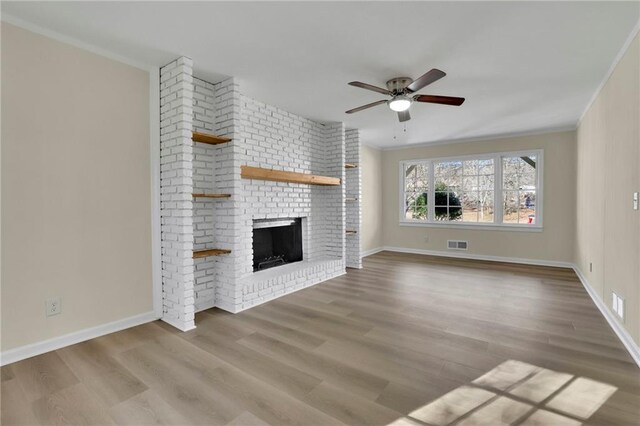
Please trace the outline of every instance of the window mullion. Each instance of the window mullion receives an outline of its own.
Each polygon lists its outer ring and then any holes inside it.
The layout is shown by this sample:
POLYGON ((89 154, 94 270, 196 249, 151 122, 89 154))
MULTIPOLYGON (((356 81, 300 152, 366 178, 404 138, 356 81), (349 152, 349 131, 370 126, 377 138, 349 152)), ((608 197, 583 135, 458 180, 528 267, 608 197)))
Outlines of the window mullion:
POLYGON ((434 175, 435 177, 434 170, 434 162, 429 160, 428 165, 429 180, 428 197, 428 222, 435 222, 435 186, 434 175))
POLYGON ((494 222, 494 223, 501 224, 503 223, 503 210, 504 206, 502 200, 502 157, 498 155, 494 157, 494 222))
POLYGON ((402 199, 400 203, 399 214, 400 220, 406 219, 406 202, 407 198, 406 183, 406 172, 407 162, 401 162, 400 165, 400 174, 399 172, 400 182, 401 185, 400 190, 402 195, 402 199))

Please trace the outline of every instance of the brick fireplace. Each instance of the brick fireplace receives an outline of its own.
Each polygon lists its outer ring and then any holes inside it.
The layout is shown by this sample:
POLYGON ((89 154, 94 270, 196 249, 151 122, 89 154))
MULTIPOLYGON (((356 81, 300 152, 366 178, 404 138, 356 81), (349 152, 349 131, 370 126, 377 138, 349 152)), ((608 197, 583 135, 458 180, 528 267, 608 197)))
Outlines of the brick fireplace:
POLYGON ((297 290, 345 273, 345 266, 360 267, 359 219, 359 170, 350 171, 345 166, 347 152, 352 162, 359 159, 359 139, 357 130, 346 130, 343 123, 318 123, 244 96, 233 78, 216 83, 210 83, 193 77, 189 58, 180 58, 161 69, 161 193, 164 319, 184 331, 194 327, 194 313, 214 306, 232 312, 237 312, 297 290), (256 225, 291 222, 297 226, 303 252, 289 259, 281 253, 269 253, 261 230, 256 235, 256 225), (240 172, 242 166, 327 176, 339 179, 339 186, 326 186, 243 178, 240 172), (191 142, 192 131, 229 138, 228 142, 201 144, 191 142), (265 257, 271 257, 277 267, 259 268, 254 259, 255 243, 262 244, 265 257), (222 250, 213 256, 194 257, 194 253, 211 249, 222 250))

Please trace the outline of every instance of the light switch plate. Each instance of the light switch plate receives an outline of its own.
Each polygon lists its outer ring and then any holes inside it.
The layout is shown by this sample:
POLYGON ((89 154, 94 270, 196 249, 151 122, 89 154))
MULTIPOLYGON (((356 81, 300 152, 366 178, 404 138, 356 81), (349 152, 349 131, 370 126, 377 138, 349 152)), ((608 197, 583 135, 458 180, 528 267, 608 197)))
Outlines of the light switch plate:
POLYGON ((633 206, 634 210, 638 210, 639 208, 639 192, 634 192, 633 195, 633 206))
POLYGON ((618 315, 623 321, 624 319, 624 299, 618 297, 618 315))
POLYGON ((614 292, 612 292, 612 309, 620 319, 624 322, 624 299, 619 296, 614 292))

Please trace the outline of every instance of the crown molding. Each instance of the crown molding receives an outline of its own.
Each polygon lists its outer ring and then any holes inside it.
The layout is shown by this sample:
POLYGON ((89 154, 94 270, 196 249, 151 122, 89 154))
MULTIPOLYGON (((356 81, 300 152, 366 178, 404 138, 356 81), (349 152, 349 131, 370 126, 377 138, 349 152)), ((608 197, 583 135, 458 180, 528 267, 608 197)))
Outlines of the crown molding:
POLYGON ((1 21, 49 38, 68 45, 85 50, 89 52, 148 72, 158 65, 147 63, 120 55, 108 50, 96 46, 77 39, 40 26, 9 14, 2 13, 1 17, 1 21))
POLYGON ((640 18, 619 51, 610 67, 590 99, 577 122, 576 127, 579 127, 584 117, 591 107, 608 81, 615 70, 618 64, 627 52, 632 42, 640 31, 640 18))
POLYGON ((498 134, 467 138, 445 140, 412 144, 395 147, 387 147, 377 148, 385 151, 392 151, 408 149, 452 144, 456 144, 474 142, 490 141, 503 139, 541 135, 574 131, 578 128, 574 125, 568 125, 554 128, 542 129, 530 131, 498 134))

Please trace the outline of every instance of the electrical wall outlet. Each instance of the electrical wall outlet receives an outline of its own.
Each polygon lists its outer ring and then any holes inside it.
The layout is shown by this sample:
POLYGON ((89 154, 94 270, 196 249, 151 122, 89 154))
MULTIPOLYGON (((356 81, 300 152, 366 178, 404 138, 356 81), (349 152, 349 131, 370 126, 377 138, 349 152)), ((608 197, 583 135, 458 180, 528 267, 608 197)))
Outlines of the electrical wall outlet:
POLYGON ((52 316, 57 315, 61 313, 61 297, 54 297, 56 298, 51 298, 46 300, 45 304, 46 310, 46 316, 52 316))

